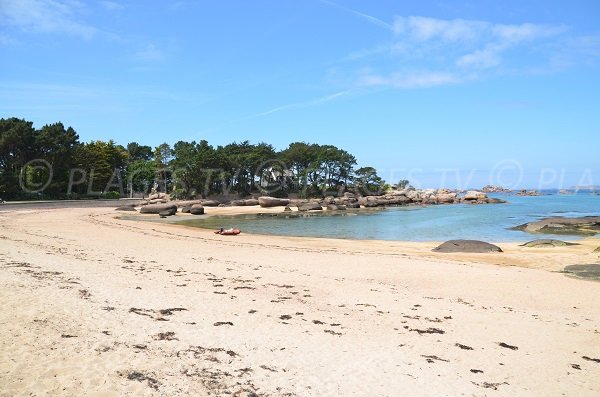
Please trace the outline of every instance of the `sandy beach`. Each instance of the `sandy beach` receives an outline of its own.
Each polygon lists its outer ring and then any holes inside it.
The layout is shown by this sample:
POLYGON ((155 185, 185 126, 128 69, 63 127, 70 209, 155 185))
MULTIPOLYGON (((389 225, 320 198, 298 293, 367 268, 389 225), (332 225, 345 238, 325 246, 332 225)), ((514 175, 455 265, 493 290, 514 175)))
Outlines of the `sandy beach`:
MULTIPOLYGON (((221 236, 196 228, 119 219, 112 208, 24 208, 0 211, 0 396, 88 395, 93 396, 224 396, 597 396, 600 392, 600 282, 571 278, 559 272, 566 265, 598 262, 598 255, 591 252, 600 244, 599 239, 587 238, 578 246, 537 249, 522 248, 515 243, 498 243, 505 253, 483 254, 446 254, 430 252, 436 244, 281 237, 251 235, 221 236)), ((232 209, 218 208, 213 213, 232 213, 232 209)))

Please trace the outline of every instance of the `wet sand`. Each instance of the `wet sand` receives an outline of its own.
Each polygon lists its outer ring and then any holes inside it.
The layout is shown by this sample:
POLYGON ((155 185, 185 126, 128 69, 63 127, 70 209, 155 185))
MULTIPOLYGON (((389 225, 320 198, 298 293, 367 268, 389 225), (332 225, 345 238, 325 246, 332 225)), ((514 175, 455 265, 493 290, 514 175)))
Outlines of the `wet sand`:
MULTIPOLYGON (((430 252, 435 243, 356 241, 247 235, 221 237, 203 229, 115 219, 118 213, 108 208, 27 208, 0 212, 0 372, 0 395, 111 395, 356 396, 441 395, 597 396, 600 388, 600 282, 570 278, 559 272, 567 265, 598 263, 598 239, 584 239, 582 245, 535 249, 500 243, 505 254, 446 254, 430 252)), ((219 208, 215 212, 231 212, 235 209, 219 208)))

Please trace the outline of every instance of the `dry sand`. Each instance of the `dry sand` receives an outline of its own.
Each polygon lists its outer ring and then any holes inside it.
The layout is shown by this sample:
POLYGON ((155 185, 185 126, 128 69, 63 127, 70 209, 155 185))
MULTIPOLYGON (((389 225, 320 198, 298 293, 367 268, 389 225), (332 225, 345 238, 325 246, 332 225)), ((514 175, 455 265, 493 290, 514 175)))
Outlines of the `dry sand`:
POLYGON ((598 396, 600 392, 600 282, 575 279, 556 272, 568 264, 599 262, 598 254, 591 254, 599 239, 587 239, 581 246, 529 250, 514 244, 498 244, 507 252, 499 254, 445 254, 429 252, 435 244, 272 237, 247 235, 221 237, 208 231, 178 226, 115 219, 116 213, 108 208, 28 209, 0 212, 0 396, 44 395, 145 396, 203 395, 262 396, 598 396))

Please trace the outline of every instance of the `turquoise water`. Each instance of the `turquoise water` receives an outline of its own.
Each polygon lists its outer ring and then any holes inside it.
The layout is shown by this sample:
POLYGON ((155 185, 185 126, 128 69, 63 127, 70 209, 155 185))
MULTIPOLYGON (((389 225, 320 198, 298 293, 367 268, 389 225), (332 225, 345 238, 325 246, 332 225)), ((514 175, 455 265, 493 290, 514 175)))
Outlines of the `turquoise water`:
MULTIPOLYGON (((552 216, 576 217, 593 215, 600 216, 600 195, 588 194, 550 195, 534 197, 496 196, 508 200, 507 204, 469 205, 452 205, 397 207, 378 210, 369 210, 347 211, 345 215, 328 216, 322 215, 314 215, 303 217, 268 217, 253 215, 244 215, 229 217, 213 217, 182 222, 187 225, 210 228, 235 227, 249 233, 296 236, 361 239, 423 241, 442 241, 452 239, 474 239, 492 241, 528 241, 540 236, 508 229, 512 227, 539 219, 552 216)), ((543 235, 544 237, 574 240, 578 237, 543 235)))

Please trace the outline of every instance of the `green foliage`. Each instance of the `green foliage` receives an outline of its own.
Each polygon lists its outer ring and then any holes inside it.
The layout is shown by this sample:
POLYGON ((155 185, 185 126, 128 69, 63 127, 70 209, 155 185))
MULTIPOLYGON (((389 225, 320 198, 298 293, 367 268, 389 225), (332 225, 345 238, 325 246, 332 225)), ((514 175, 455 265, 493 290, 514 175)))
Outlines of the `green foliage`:
POLYGON ((396 189, 401 190, 402 190, 408 187, 409 185, 409 181, 404 179, 399 181, 396 186, 396 189))
POLYGON ((114 141, 111 140, 107 142, 101 141, 93 141, 87 144, 79 145, 74 155, 74 165, 80 172, 83 177, 80 184, 78 184, 74 187, 74 191, 78 193, 90 195, 100 195, 106 191, 118 191, 122 193, 123 186, 122 181, 123 172, 126 166, 127 154, 126 150, 120 145, 116 145, 114 141))
POLYGON ((153 157, 153 152, 151 146, 145 146, 141 145, 136 142, 132 142, 127 145, 126 149, 128 156, 128 160, 131 162, 139 160, 151 160, 153 157))
POLYGON ((31 122, 15 118, 0 119, 0 196, 6 199, 31 198, 121 197, 133 193, 147 195, 154 185, 161 191, 170 193, 173 198, 189 198, 214 194, 234 193, 242 196, 259 193, 282 197, 294 193, 301 197, 335 195, 348 187, 362 189, 367 193, 378 192, 383 188, 383 181, 372 167, 363 167, 355 171, 356 157, 337 146, 294 142, 278 153, 269 143, 234 142, 227 145, 214 147, 204 140, 197 142, 178 141, 172 148, 167 142, 154 148, 131 141, 126 148, 111 141, 96 141, 81 143, 75 130, 60 123, 46 125, 37 131, 31 122), (22 188, 23 184, 32 188, 27 191, 22 188), (51 169, 39 165, 49 164, 51 169))
POLYGON ((354 185, 356 190, 358 190, 361 194, 366 195, 380 194, 384 191, 384 187, 385 183, 382 178, 378 176, 375 168, 371 167, 362 167, 357 170, 356 171, 354 179, 355 184, 354 185))
POLYGON ((110 192, 103 193, 100 197, 104 199, 119 199, 121 196, 118 192, 114 191, 108 191, 110 192))

